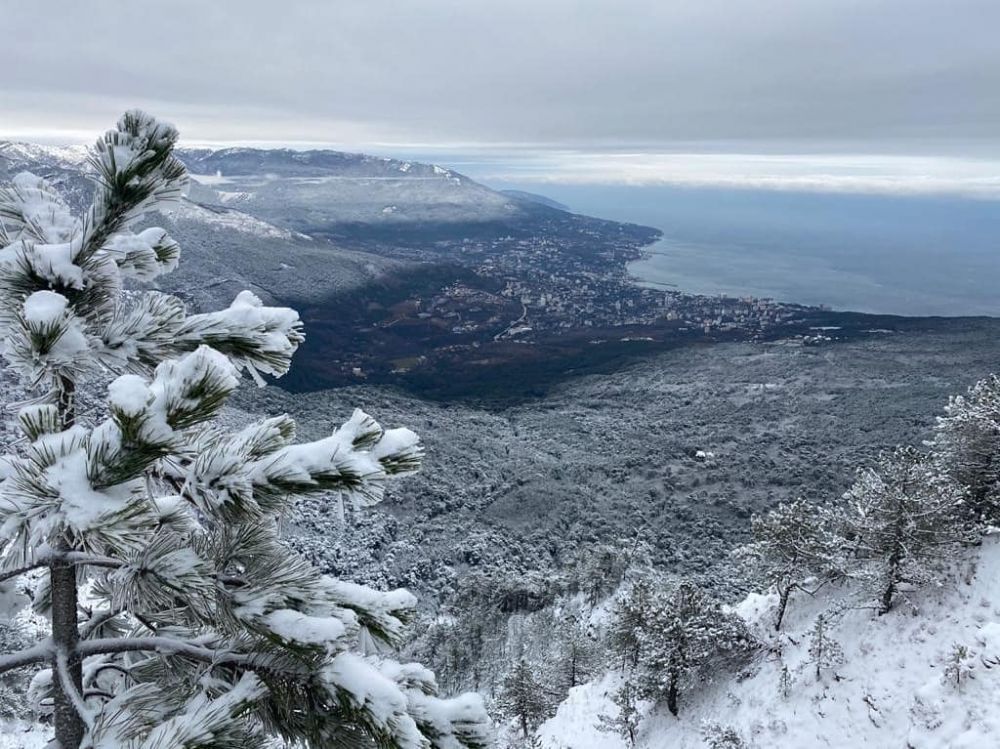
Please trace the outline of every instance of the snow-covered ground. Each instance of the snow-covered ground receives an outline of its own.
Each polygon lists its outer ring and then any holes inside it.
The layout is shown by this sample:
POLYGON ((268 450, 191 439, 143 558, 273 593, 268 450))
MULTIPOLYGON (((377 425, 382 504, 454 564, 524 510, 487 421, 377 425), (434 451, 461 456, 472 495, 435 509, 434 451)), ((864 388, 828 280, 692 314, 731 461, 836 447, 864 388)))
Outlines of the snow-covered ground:
POLYGON ((190 201, 185 200, 180 202, 174 210, 174 215, 180 218, 202 222, 214 228, 227 231, 231 230, 268 238, 288 240, 294 236, 308 240, 308 236, 275 226, 238 210, 211 210, 190 201))
POLYGON ((0 749, 43 749, 52 738, 52 730, 19 721, 0 722, 0 749))
MULTIPOLYGON (((791 602, 780 652, 763 652, 741 676, 729 676, 682 696, 679 719, 659 708, 650 712, 640 725, 637 745, 640 749, 706 747, 702 728, 707 722, 735 729, 746 746, 762 749, 800 749, 854 747, 932 749, 984 749, 1000 746, 1000 537, 993 535, 957 564, 949 583, 940 589, 913 593, 886 616, 878 617, 870 610, 838 606, 836 590, 812 600, 802 594, 791 602), (809 633, 819 613, 826 611, 831 620, 830 634, 842 647, 846 661, 817 678, 808 656, 809 633), (972 676, 959 687, 944 680, 944 661, 956 643, 971 649, 972 676), (792 678, 785 695, 780 683, 783 664, 792 678)), ((597 729, 597 715, 615 713, 611 698, 622 677, 614 673, 573 690, 555 715, 537 731, 543 746, 553 749, 617 749, 628 746, 621 738, 597 729)), ((772 599, 752 595, 736 609, 776 645, 780 644, 765 631, 772 615, 772 599)))

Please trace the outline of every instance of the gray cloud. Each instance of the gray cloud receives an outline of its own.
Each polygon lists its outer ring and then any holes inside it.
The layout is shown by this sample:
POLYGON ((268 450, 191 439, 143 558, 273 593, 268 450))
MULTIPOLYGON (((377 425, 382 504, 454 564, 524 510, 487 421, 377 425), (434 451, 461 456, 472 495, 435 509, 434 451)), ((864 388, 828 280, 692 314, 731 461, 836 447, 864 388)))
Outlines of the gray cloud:
POLYGON ((711 148, 733 143, 809 150, 836 142, 852 149, 893 150, 903 143, 928 152, 994 149, 1000 126, 1000 50, 1000 4, 993 0, 340 0, 228 1, 37 0, 4 4, 3 134, 89 133, 106 127, 122 107, 142 105, 177 123, 188 139, 314 141, 354 144, 382 142, 548 144, 577 148, 670 148, 693 142, 711 148))

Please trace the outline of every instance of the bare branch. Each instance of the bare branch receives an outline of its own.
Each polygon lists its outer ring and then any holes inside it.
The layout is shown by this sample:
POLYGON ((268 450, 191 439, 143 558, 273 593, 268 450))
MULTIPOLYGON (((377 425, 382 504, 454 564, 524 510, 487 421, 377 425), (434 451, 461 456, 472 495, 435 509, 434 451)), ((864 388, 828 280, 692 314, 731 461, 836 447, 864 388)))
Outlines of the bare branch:
POLYGON ((77 651, 82 657, 104 654, 131 652, 153 652, 180 655, 211 664, 250 664, 250 656, 217 650, 181 640, 177 640, 166 637, 153 636, 140 638, 108 638, 83 641, 78 644, 77 651))
POLYGON ((4 582, 36 569, 47 566, 52 561, 51 557, 45 556, 36 559, 36 561, 13 570, 0 574, 0 583, 4 582))
POLYGON ((52 641, 47 638, 24 650, 0 657, 0 674, 18 668, 50 660, 53 654, 52 641))
POLYGON ((102 690, 87 690, 84 695, 84 700, 90 699, 94 697, 109 700, 114 699, 114 695, 106 691, 102 690))
POLYGON ((0 583, 4 582, 36 569, 48 566, 56 562, 63 562, 75 565, 82 565, 115 568, 121 567, 123 563, 110 557, 94 556, 79 552, 69 552, 63 553, 50 551, 39 554, 33 561, 20 567, 0 574, 0 583))
POLYGON ((59 559, 73 565, 95 566, 99 567, 114 568, 122 567, 124 563, 118 560, 108 557, 90 555, 82 552, 67 552, 59 555, 59 559))
POLYGON ((114 671, 126 678, 132 678, 129 669, 118 663, 107 662, 98 666, 88 673, 88 679, 89 683, 95 683, 100 675, 106 671, 114 671))

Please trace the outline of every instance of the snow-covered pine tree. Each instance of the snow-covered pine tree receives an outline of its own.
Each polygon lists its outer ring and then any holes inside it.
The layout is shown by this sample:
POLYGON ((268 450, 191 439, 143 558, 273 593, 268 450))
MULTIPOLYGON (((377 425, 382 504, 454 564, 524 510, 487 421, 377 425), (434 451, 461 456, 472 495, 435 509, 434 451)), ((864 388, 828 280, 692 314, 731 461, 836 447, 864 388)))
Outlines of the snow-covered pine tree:
POLYGON ((664 702, 673 715, 678 715, 680 692, 690 680, 725 666, 727 659, 737 659, 757 646, 741 617, 724 612, 720 604, 694 585, 684 581, 668 594, 655 595, 644 630, 640 631, 641 649, 638 672, 640 692, 646 698, 664 702))
POLYGON ((787 699, 791 692, 791 687, 793 682, 793 678, 787 664, 782 664, 778 679, 778 690, 780 695, 783 699, 787 699))
POLYGON ((587 549, 583 569, 583 588, 590 606, 595 606, 603 599, 612 593, 621 583, 624 578, 629 561, 628 555, 623 551, 621 546, 614 546, 606 544, 600 544, 591 549, 587 549))
POLYGON ((799 498, 792 502, 779 504, 765 515, 754 515, 751 520, 753 541, 737 550, 735 557, 749 577, 761 580, 765 585, 773 586, 778 595, 778 607, 775 618, 775 628, 780 630, 789 599, 795 589, 808 590, 802 582, 809 578, 815 580, 817 587, 842 576, 844 568, 844 549, 846 542, 836 531, 837 522, 829 510, 799 498))
POLYGON ((974 678, 976 663, 975 655, 968 646, 960 643, 954 643, 949 650, 944 660, 943 665, 942 681, 960 691, 964 683, 974 678))
POLYGON ((569 690, 588 680, 592 674, 596 661, 595 643, 587 634, 584 622, 577 615, 570 615, 563 620, 556 632, 556 651, 553 666, 553 677, 554 685, 561 699, 569 690))
POLYGON ((640 661, 642 646, 642 632, 650 626, 650 618, 653 614, 654 591, 650 583, 646 580, 640 578, 619 594, 615 604, 615 613, 608 630, 608 641, 611 650, 621 658, 623 670, 636 667, 640 661))
POLYGON ((844 662, 844 653, 839 643, 830 636, 828 623, 824 614, 820 614, 809 633, 808 662, 814 665, 816 680, 820 680, 823 671, 831 669, 844 662))
POLYGON ((602 714, 598 716, 598 730, 614 733, 625 739, 629 747, 635 747, 637 736, 638 727, 641 717, 638 710, 636 689, 627 678, 613 696, 612 701, 618 710, 612 715, 602 714))
POLYGON ((879 457, 875 466, 861 470, 855 483, 844 495, 847 505, 846 527, 857 557, 855 574, 872 587, 879 600, 879 613, 890 611, 900 584, 918 585, 935 579, 935 567, 948 557, 959 545, 974 538, 963 509, 967 493, 954 479, 943 474, 928 456, 910 447, 901 447, 879 457))
POLYGON ((525 658, 520 658, 505 678, 496 703, 504 716, 517 721, 525 738, 548 715, 550 708, 549 700, 544 687, 537 678, 532 668, 525 658))
POLYGON ((945 414, 937 419, 934 438, 930 445, 941 469, 969 490, 968 507, 976 522, 1000 523, 1000 376, 992 375, 972 386, 966 395, 952 396, 945 408, 945 414))
POLYGON ((177 131, 142 112, 130 111, 98 141, 90 159, 96 183, 94 202, 81 218, 74 217, 52 184, 21 173, 0 195, 0 322, 8 365, 38 397, 18 413, 24 440, 5 460, 0 496, 0 580, 37 570, 46 572, 33 604, 51 619, 51 637, 0 658, 0 672, 45 663, 31 692, 54 705, 55 745, 62 749, 228 749, 266 745, 274 736, 297 746, 481 747, 489 742, 488 720, 478 696, 438 699, 433 674, 417 664, 397 664, 378 645, 396 643, 415 603, 407 591, 380 592, 322 575, 280 542, 277 522, 297 495, 347 495, 362 505, 379 501, 387 479, 416 470, 422 452, 416 435, 406 429, 385 430, 360 410, 324 440, 294 444, 295 425, 287 415, 264 419, 233 432, 214 421, 243 371, 256 379, 284 374, 302 337, 299 316, 291 309, 266 307, 247 291, 223 311, 189 315, 179 298, 150 291, 123 294, 123 279, 147 281, 176 267, 180 248, 162 229, 130 230, 140 216, 182 198, 187 171, 172 153, 177 131), (81 413, 75 397, 82 386, 102 387, 110 378, 104 409, 81 413))

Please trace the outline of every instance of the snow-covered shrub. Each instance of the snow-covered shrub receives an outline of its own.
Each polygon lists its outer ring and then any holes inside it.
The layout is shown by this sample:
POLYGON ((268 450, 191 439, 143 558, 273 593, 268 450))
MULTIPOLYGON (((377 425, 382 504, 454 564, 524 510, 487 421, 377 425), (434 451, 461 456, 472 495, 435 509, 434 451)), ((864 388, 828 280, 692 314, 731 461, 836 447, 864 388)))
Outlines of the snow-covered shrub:
POLYGON ((973 678, 976 666, 976 657, 970 648, 964 644, 954 643, 943 660, 942 680, 960 692, 965 682, 973 678))
POLYGON ((701 727, 702 735, 705 745, 709 749, 745 749, 747 745, 739 733, 734 727, 725 725, 715 722, 706 722, 701 727))
POLYGON ((360 410, 323 440, 295 444, 295 424, 287 415, 263 419, 232 432, 214 420, 244 373, 256 380, 284 375, 303 336, 298 315, 292 309, 268 307, 247 291, 218 313, 189 314, 180 298, 152 291, 122 294, 124 281, 144 282, 175 269, 180 247, 163 229, 131 230, 140 216, 180 200, 188 175, 173 153, 177 131, 135 110, 98 141, 90 157, 97 192, 86 214, 76 218, 51 183, 27 173, 0 192, 0 333, 8 366, 36 396, 18 412, 24 443, 5 459, 0 507, 0 580, 39 568, 48 574, 33 603, 51 622, 51 637, 0 658, 0 673, 39 663, 49 666, 34 679, 32 692, 40 702, 51 702, 57 743, 62 748, 224 749, 267 745, 274 736, 311 748, 364 742, 401 747, 479 747, 489 743, 488 721, 478 696, 438 699, 434 675, 418 664, 401 664, 380 654, 399 640, 416 602, 405 590, 381 592, 325 576, 280 541, 277 528, 296 497, 315 494, 364 506, 380 501, 387 480, 417 470, 421 455, 419 439, 407 429, 385 430, 360 410), (105 404, 89 412, 76 400, 81 381, 108 382, 105 404), (87 602, 81 607, 80 590, 87 583, 87 602))
POLYGON ((809 634, 808 661, 814 668, 816 680, 820 681, 823 671, 832 669, 844 662, 844 655, 842 647, 830 634, 827 617, 821 613, 817 618, 809 634))
POLYGON ((778 681, 778 690, 781 697, 787 699, 791 692, 791 689, 794 679, 787 665, 783 664, 780 671, 778 681))

